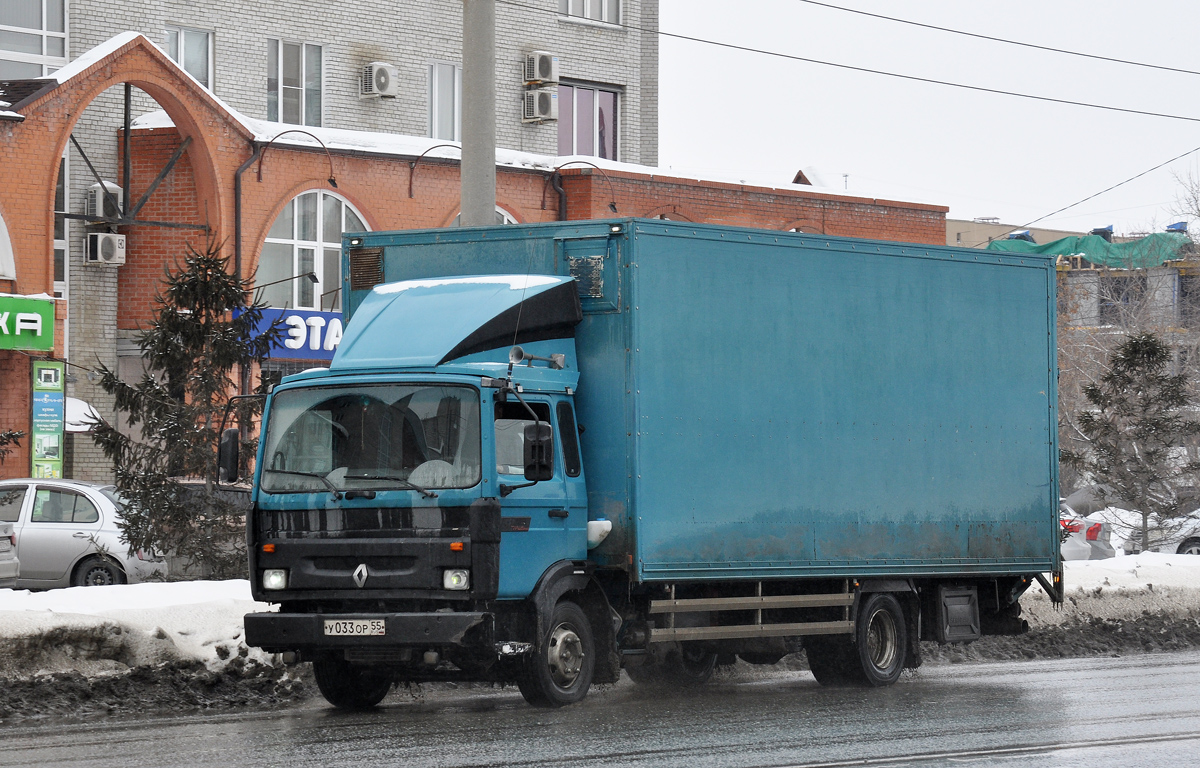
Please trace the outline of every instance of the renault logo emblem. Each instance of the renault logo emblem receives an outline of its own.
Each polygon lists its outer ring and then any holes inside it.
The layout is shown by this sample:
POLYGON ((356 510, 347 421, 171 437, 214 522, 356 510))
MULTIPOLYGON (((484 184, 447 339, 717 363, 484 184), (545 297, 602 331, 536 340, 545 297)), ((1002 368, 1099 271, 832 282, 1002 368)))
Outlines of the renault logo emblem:
POLYGON ((368 577, 368 570, 366 564, 364 563, 358 565, 358 566, 353 573, 353 579, 358 588, 363 588, 368 577))

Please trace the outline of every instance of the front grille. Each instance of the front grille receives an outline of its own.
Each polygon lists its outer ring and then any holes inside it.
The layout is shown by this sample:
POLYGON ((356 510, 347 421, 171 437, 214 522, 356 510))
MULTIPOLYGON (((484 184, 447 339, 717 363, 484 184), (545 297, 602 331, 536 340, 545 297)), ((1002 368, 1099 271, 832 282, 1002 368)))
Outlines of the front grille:
POLYGON ((260 535, 264 538, 359 538, 466 537, 469 531, 470 516, 468 507, 424 507, 388 508, 369 507, 313 510, 257 510, 255 514, 260 535))

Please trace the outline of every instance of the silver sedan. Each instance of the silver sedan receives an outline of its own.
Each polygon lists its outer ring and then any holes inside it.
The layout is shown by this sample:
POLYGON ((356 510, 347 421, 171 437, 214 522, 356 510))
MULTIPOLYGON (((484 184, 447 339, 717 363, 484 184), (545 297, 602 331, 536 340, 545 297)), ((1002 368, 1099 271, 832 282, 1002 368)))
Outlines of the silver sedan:
POLYGON ((43 589, 72 586, 88 586, 138 582, 166 575, 166 564, 162 558, 143 552, 129 553, 127 544, 123 543, 118 525, 123 502, 115 487, 70 480, 22 479, 0 481, 0 522, 12 523, 16 540, 16 553, 20 560, 20 571, 17 581, 17 588, 43 589))

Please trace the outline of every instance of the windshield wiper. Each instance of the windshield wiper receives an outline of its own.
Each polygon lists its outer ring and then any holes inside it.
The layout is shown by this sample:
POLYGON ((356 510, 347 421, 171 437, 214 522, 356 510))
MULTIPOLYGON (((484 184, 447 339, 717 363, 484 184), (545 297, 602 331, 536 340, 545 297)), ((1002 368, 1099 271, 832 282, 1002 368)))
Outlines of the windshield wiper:
POLYGON ((346 480, 354 479, 387 480, 397 482, 407 489, 417 491, 426 498, 437 498, 438 494, 415 484, 408 480, 397 476, 389 475, 357 474, 351 475, 347 473, 346 480))
MULTIPOLYGON (((270 472, 274 473, 316 478, 322 481, 330 491, 336 500, 341 498, 341 492, 323 473, 287 470, 268 468, 264 468, 263 472, 270 472)), ((307 491, 289 489, 275 492, 286 492, 299 493, 307 491)))

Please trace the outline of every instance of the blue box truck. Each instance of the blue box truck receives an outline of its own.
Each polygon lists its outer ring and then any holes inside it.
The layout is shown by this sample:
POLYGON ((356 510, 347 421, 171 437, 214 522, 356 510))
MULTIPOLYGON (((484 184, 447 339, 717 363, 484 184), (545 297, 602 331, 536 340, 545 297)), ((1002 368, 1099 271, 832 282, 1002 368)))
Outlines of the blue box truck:
MULTIPOLYGON (((985 634, 1022 632, 1019 599, 1035 580, 1061 601, 1056 432, 1055 271, 1048 257, 649 220, 615 220, 347 235, 343 244, 346 333, 330 367, 287 377, 267 397, 247 528, 253 595, 279 609, 245 616, 246 642, 296 662, 311 661, 321 693, 339 708, 373 707, 397 681, 463 680, 514 683, 534 705, 559 706, 581 700, 592 683, 615 683, 623 667, 635 681, 703 682, 723 662, 773 663, 802 647, 820 684, 888 685, 920 662, 919 639, 964 643, 985 634)), ((223 442, 221 465, 234 474, 236 439, 223 442)))

